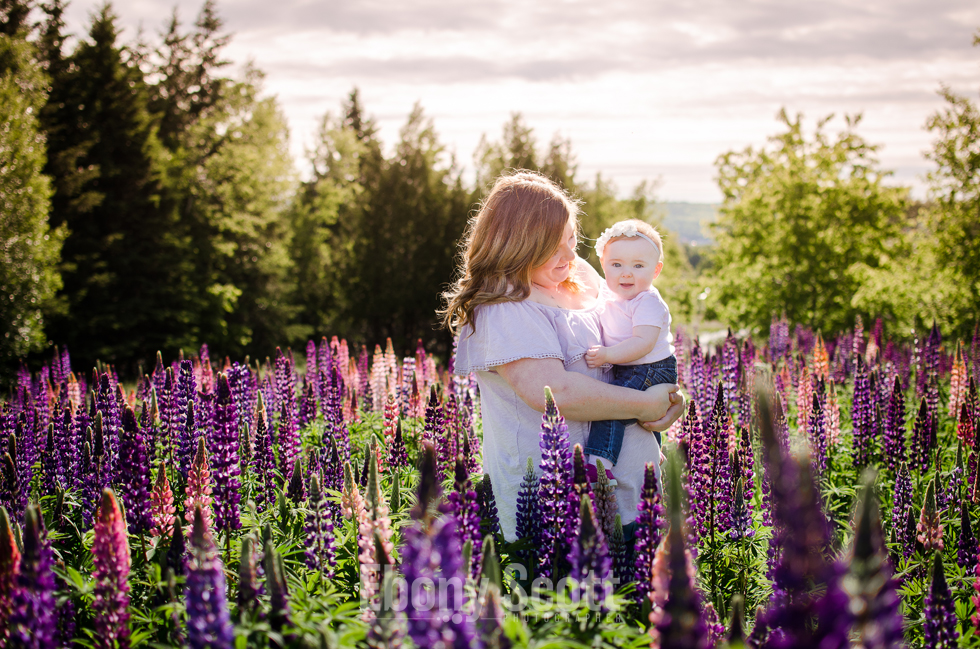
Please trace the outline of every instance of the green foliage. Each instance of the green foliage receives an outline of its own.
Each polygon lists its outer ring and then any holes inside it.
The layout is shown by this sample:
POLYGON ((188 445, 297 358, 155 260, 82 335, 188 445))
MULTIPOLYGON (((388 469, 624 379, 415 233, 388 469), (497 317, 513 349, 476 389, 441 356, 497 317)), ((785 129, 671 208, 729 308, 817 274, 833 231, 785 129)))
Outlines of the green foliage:
POLYGON ((33 47, 21 38, 0 32, 0 168, 0 306, 0 365, 11 367, 18 358, 45 345, 43 308, 50 303, 61 283, 57 265, 64 234, 64 229, 50 229, 47 219, 51 192, 49 180, 42 173, 45 160, 44 136, 40 133, 37 116, 46 99, 44 75, 34 57, 33 47))
POLYGON ((861 117, 845 117, 845 129, 832 139, 823 130, 830 118, 819 121, 812 139, 805 136, 801 117, 791 118, 783 111, 779 116, 787 130, 770 138, 769 147, 726 153, 716 161, 724 200, 715 229, 718 243, 709 306, 736 325, 765 330, 773 312, 784 312, 791 322, 803 323, 825 334, 844 329, 857 315, 872 316, 853 305, 852 298, 859 288, 862 274, 901 253, 901 229, 907 201, 907 189, 884 186, 887 173, 879 169, 874 154, 876 149, 854 132, 861 117))

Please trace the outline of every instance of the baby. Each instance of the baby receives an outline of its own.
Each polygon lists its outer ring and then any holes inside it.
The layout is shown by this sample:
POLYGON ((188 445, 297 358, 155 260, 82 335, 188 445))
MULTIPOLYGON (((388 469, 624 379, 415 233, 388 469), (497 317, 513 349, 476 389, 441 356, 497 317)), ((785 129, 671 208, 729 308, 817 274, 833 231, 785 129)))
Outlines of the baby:
MULTIPOLYGON (((670 329, 671 319, 668 307, 652 283, 659 275, 663 267, 663 249, 660 234, 650 225, 640 220, 632 219, 619 222, 604 231, 595 244, 608 290, 602 290, 604 303, 600 317, 603 344, 590 348, 586 354, 586 362, 591 369, 607 363, 613 364, 613 384, 642 391, 656 384, 677 382, 677 368, 670 329)), ((626 426, 634 422, 630 420, 592 421, 585 452, 617 463, 621 450, 626 426)), ((654 432, 660 444, 660 432, 654 432)))

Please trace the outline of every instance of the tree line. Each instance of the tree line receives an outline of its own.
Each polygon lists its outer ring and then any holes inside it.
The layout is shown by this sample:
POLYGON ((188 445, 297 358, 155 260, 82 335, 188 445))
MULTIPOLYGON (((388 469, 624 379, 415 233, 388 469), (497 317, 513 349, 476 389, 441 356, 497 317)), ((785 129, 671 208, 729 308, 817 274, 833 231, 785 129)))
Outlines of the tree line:
MULTIPOLYGON (((0 0, 0 90, 6 128, 0 134, 0 150, 10 164, 1 168, 5 257, 0 264, 0 290, 11 300, 0 300, 0 358, 8 372, 26 353, 45 354, 52 344, 65 345, 81 368, 102 360, 130 373, 160 350, 169 358, 207 342, 217 355, 265 357, 279 345, 301 344, 311 337, 339 335, 370 346, 391 337, 398 349, 415 349, 416 340, 446 353, 452 342, 436 325, 440 294, 453 278, 460 237, 487 184, 504 168, 538 168, 584 200, 584 234, 594 238, 615 219, 637 216, 654 222, 659 217, 650 185, 642 185, 629 200, 618 200, 614 186, 598 175, 592 183, 578 180, 570 143, 558 137, 543 148, 519 114, 512 115, 499 141, 483 140, 476 154, 477 183, 464 184, 461 167, 440 142, 431 119, 416 105, 388 154, 355 87, 336 114, 325 114, 309 154, 310 178, 300 181, 289 154, 287 125, 275 99, 261 95, 262 72, 251 66, 235 77, 222 53, 229 40, 212 0, 207 0, 192 26, 184 28, 175 12, 155 46, 143 41, 124 43, 111 4, 103 5, 70 49, 63 19, 65 1, 0 0)), ((668 249, 673 287, 693 295, 694 274, 678 242, 668 249)))
MULTIPOLYGON (((229 41, 213 0, 206 1, 193 24, 185 27, 174 13, 156 43, 122 41, 117 18, 107 3, 92 18, 86 33, 73 40, 65 33, 64 0, 0 0, 0 366, 6 377, 24 355, 47 356, 52 345, 66 345, 80 368, 107 361, 129 376, 159 350, 168 358, 207 342, 215 355, 266 357, 278 346, 297 345, 311 337, 338 335, 369 346, 391 337, 397 349, 414 349, 416 339, 445 354, 452 342, 436 323, 441 291, 453 280, 460 236, 489 183, 504 169, 539 169, 583 201, 582 234, 591 239, 616 220, 636 217, 658 224, 661 218, 653 182, 643 183, 624 199, 603 175, 581 179, 570 140, 557 136, 544 145, 518 113, 505 124, 499 139, 483 138, 474 154, 476 183, 464 182, 461 166, 440 141, 432 121, 418 105, 410 112, 394 147, 385 147, 355 87, 336 112, 325 114, 308 155, 310 177, 300 180, 288 151, 288 126, 275 99, 262 95, 262 72, 252 66, 234 75, 222 53, 229 41)), ((829 136, 822 121, 813 137, 804 137, 800 117, 782 116, 786 130, 761 148, 727 153, 717 160, 719 183, 724 195, 714 250, 692 254, 667 232, 665 272, 657 283, 678 323, 710 317, 765 333, 773 312, 827 333, 845 327, 857 316, 883 316, 903 332, 936 318, 947 328, 967 330, 977 317, 976 297, 980 289, 978 116, 975 104, 946 90, 947 107, 929 122, 936 135, 932 200, 917 204, 904 188, 890 187, 870 145, 856 134, 858 119, 849 118, 840 134, 829 136)))

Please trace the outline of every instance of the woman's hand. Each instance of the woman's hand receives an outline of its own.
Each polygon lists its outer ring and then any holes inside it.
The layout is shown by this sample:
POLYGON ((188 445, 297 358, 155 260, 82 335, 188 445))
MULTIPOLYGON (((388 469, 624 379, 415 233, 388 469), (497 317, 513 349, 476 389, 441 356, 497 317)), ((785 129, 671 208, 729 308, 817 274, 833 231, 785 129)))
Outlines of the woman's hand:
POLYGON ((668 394, 670 404, 664 416, 659 419, 652 421, 640 422, 641 427, 649 431, 665 432, 682 415, 684 408, 684 401, 683 397, 679 392, 679 385, 668 386, 669 393, 668 394))

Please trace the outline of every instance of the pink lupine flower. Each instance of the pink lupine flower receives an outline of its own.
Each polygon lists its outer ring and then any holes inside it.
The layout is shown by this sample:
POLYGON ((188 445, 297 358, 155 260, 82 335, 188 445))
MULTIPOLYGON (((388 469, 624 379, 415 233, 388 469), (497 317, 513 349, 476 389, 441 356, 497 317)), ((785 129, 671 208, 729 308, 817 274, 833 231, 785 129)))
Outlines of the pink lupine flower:
POLYGON ((193 523, 194 507, 200 506, 208 528, 212 528, 214 518, 212 506, 213 501, 211 473, 207 458, 204 439, 202 436, 199 440, 197 453, 189 471, 184 505, 185 519, 189 528, 193 523))
POLYGON ((93 642, 95 649, 129 649, 128 611, 129 595, 128 577, 131 565, 126 526, 115 496, 111 490, 107 489, 103 491, 100 507, 96 515, 92 550, 95 582, 95 598, 92 605, 95 616, 95 631, 93 642))
POLYGON ((154 539, 161 537, 167 538, 171 536, 175 519, 176 509, 174 505, 174 497, 165 467, 161 467, 158 472, 157 478, 150 497, 151 503, 151 514, 153 522, 153 526, 149 532, 154 539))

